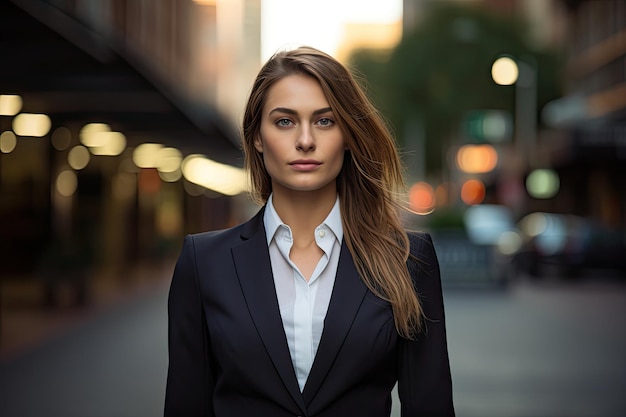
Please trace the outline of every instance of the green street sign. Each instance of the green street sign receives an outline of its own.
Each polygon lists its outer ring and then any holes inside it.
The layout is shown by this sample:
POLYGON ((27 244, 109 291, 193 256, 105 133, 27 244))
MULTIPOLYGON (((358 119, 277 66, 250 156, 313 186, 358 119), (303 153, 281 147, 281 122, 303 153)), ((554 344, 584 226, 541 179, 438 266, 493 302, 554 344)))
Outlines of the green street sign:
POLYGON ((466 138, 469 142, 480 143, 497 143, 510 141, 512 139, 513 125, 512 118, 509 112, 498 110, 475 110, 467 113, 462 124, 462 136, 466 138))

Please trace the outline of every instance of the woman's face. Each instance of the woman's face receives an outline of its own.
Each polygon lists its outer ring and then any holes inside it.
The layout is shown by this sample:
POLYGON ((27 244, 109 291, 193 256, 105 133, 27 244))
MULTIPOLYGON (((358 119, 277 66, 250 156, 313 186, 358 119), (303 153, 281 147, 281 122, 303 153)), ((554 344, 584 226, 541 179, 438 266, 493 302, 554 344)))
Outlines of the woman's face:
POLYGON ((262 154, 265 167, 272 181, 272 189, 274 193, 310 191, 336 193, 336 179, 342 167, 345 149, 345 141, 328 102, 319 84, 314 78, 294 73, 278 81, 269 89, 262 112, 260 135, 254 142, 256 150, 262 154))

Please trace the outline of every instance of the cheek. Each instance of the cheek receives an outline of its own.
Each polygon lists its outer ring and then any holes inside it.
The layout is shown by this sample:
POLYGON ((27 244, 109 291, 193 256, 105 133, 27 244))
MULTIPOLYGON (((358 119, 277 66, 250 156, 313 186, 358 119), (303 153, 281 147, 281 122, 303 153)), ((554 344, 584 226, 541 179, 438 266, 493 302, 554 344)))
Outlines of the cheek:
POLYGON ((274 158, 284 153, 284 146, 285 138, 278 135, 269 127, 262 125, 259 133, 259 137, 255 140, 254 144, 257 151, 263 154, 263 159, 274 158))
POLYGON ((260 146, 260 151, 264 160, 270 159, 274 159, 281 154, 280 149, 276 144, 274 144, 270 141, 264 141, 260 146))
POLYGON ((280 169, 283 164, 283 159, 281 156, 282 153, 280 147, 270 141, 265 141, 262 145, 262 151, 260 156, 263 162, 265 169, 271 177, 272 176, 277 175, 280 169))
POLYGON ((348 150, 347 146, 344 141, 339 141, 340 144, 334 150, 334 158, 335 162, 341 166, 342 165, 345 158, 346 153, 348 150))

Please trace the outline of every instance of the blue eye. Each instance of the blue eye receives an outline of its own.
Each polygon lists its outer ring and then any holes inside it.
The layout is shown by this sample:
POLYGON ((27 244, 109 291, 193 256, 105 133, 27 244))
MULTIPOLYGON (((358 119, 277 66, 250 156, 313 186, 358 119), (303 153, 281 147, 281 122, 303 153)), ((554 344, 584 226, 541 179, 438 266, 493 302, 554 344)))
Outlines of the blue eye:
POLYGON ((290 120, 286 118, 281 118, 275 122, 276 125, 280 127, 286 127, 292 124, 291 120, 290 120))
POLYGON ((334 121, 328 118, 323 118, 319 120, 318 119, 318 123, 322 126, 329 127, 327 126, 332 126, 334 123, 334 121))

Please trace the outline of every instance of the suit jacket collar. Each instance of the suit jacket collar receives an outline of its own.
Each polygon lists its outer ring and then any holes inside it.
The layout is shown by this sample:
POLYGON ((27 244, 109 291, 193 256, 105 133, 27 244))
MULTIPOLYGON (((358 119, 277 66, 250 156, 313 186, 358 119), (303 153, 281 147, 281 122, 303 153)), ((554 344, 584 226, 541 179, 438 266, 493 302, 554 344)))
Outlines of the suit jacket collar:
POLYGON ((306 410, 293 367, 283 326, 273 280, 269 252, 263 222, 263 209, 243 226, 241 234, 242 243, 232 248, 232 253, 238 277, 250 314, 265 347, 286 388, 302 411, 306 410))
POLYGON ((358 274, 351 255, 344 240, 342 244, 335 282, 324 323, 324 327, 316 355, 303 392, 304 399, 307 405, 311 403, 325 379, 342 346, 367 292, 367 288, 358 274))
POLYGON ((303 412, 313 399, 321 386, 347 335, 367 291, 366 287, 357 273, 352 257, 344 241, 342 244, 336 279, 324 324, 324 328, 314 362, 302 395, 299 389, 283 327, 273 279, 269 254, 263 221, 263 208, 251 220, 244 224, 241 234, 242 243, 232 248, 233 257, 239 280, 249 310, 258 332, 286 388, 303 412))

